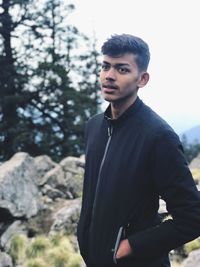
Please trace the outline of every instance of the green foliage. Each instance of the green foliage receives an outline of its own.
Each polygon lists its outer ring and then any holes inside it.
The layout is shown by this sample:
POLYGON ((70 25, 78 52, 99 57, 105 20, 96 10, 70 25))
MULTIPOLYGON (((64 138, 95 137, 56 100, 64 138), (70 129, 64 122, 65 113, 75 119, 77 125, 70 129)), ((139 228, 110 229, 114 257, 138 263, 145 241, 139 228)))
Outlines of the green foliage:
POLYGON ((24 235, 16 235, 11 239, 10 250, 9 248, 9 253, 12 258, 14 263, 18 263, 23 262, 23 261, 25 257, 25 251, 27 244, 27 237, 24 235))
POLYGON ((184 249, 187 255, 192 251, 198 249, 200 249, 200 238, 199 240, 198 238, 194 240, 185 244, 184 247, 184 249))
POLYGON ((194 179, 199 185, 200 183, 200 169, 191 169, 191 172, 194 179))
POLYGON ((47 267, 45 266, 52 267, 80 267, 82 260, 81 256, 76 252, 71 241, 70 242, 70 237, 66 236, 60 232, 54 236, 48 237, 40 235, 30 240, 24 235, 17 235, 12 239, 10 248, 9 253, 12 258, 14 263, 18 264, 22 264, 26 267, 47 267))
POLYGON ((63 238, 63 233, 59 232, 60 233, 57 233, 50 237, 50 240, 52 244, 54 247, 59 246, 60 243, 63 238))
POLYGON ((34 258, 39 257, 44 255, 47 250, 50 246, 50 242, 48 238, 44 236, 39 236, 32 240, 32 241, 29 247, 28 247, 26 252, 28 257, 30 258, 34 258))
MULTIPOLYGON (((33 258, 35 259, 31 259, 27 261, 26 266, 27 267, 47 267, 47 265, 45 259, 39 258, 33 258)), ((51 267, 49 264, 48 267, 51 267)))
POLYGON ((70 255, 68 251, 67 251, 62 247, 56 247, 51 250, 49 251, 48 252, 47 256, 50 262, 50 264, 51 264, 55 267, 68 267, 68 263, 70 255))
POLYGON ((77 156, 83 154, 83 134, 86 121, 99 110, 100 101, 99 94, 98 74, 99 70, 98 54, 95 47, 95 42, 80 33, 76 27, 69 24, 68 19, 70 13, 75 10, 74 6, 63 1, 57 0, 40 1, 39 5, 37 0, 15 1, 3 0, 2 8, 3 14, 0 18, 0 24, 2 28, 0 35, 2 46, 2 55, 0 59, 0 108, 0 160, 8 160, 16 151, 24 151, 33 156, 47 154, 56 161, 60 161, 64 157, 71 155, 77 156), (13 35, 18 36, 18 45, 12 48, 13 35), (20 34, 17 30, 20 26, 20 34), (17 18, 15 13, 20 14, 17 18))
POLYGON ((66 267, 80 267, 81 257, 79 254, 72 254, 74 255, 69 258, 68 266, 66 267))

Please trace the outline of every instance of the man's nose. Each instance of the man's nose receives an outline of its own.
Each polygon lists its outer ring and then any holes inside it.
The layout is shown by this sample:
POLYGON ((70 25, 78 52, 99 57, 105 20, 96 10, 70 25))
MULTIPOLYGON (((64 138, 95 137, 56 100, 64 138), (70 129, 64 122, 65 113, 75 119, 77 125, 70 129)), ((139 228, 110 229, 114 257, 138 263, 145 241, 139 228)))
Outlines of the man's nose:
POLYGON ((106 80, 115 80, 116 78, 116 73, 114 68, 110 68, 106 73, 106 80))

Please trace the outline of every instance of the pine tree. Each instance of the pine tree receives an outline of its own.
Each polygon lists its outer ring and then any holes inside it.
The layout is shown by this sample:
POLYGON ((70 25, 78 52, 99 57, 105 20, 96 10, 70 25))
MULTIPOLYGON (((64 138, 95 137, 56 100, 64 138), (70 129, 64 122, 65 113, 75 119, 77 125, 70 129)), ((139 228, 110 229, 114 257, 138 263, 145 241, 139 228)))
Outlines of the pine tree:
MULTIPOLYGON (((85 122, 94 114, 98 111, 100 103, 98 90, 99 86, 97 77, 99 69, 98 56, 95 47, 95 39, 93 43, 85 36, 79 32, 77 28, 69 24, 68 17, 75 7, 67 4, 58 0, 43 0, 38 7, 38 1, 17 1, 16 2, 21 11, 21 18, 17 24, 22 26, 18 31, 18 46, 15 47, 15 61, 12 65, 14 72, 8 71, 11 79, 7 79, 4 72, 2 75, 5 81, 9 80, 13 81, 12 90, 9 97, 13 100, 13 105, 9 104, 13 108, 12 119, 9 123, 9 116, 5 116, 7 108, 10 113, 11 109, 5 100, 9 91, 1 90, 3 98, 1 105, 3 108, 0 112, 3 124, 0 141, 2 159, 6 159, 17 151, 25 151, 34 156, 41 154, 47 154, 55 160, 59 160, 68 155, 79 155, 83 153, 83 135, 85 122), (26 2, 26 6, 21 4, 26 2)), ((14 19, 7 11, 10 22, 14 23, 14 19)), ((10 47, 11 54, 13 55, 14 48, 10 47)), ((10 43, 15 38, 10 35, 10 43)), ((13 8, 10 1, 9 10, 13 8)), ((8 49, 5 43, 3 49, 8 49)), ((4 88, 8 87, 5 82, 4 88)), ((5 29, 5 24, 1 27, 5 29)), ((5 39, 4 34, 2 39, 5 39)))
POLYGON ((29 94, 22 94, 23 91, 28 78, 27 76, 22 75, 21 70, 22 72, 23 67, 18 61, 17 53, 12 44, 13 40, 17 38, 16 34, 17 28, 27 20, 27 8, 30 1, 26 0, 21 1, 9 0, 2 0, 2 2, 0 5, 1 9, 0 18, 0 32, 1 40, 0 38, 1 45, 0 49, 1 53, 0 58, 0 127, 0 160, 4 159, 8 159, 13 153, 17 151, 17 139, 21 131, 20 126, 20 115, 19 113, 20 107, 25 106, 24 105, 28 98, 30 98, 29 94), (17 15, 13 16, 11 14, 14 9, 17 15))

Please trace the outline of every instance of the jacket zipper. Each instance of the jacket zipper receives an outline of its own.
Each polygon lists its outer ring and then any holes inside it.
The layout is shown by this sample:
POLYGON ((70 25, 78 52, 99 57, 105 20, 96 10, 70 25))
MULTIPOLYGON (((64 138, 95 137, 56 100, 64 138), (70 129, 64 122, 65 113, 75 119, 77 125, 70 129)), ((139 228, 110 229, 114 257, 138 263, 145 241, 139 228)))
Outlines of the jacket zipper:
POLYGON ((114 249, 113 250, 113 261, 116 265, 117 264, 117 260, 116 257, 119 246, 122 239, 122 237, 124 229, 123 227, 120 227, 118 232, 116 240, 114 249))
POLYGON ((97 197, 100 183, 100 179, 101 173, 106 157, 108 150, 111 140, 113 129, 112 125, 111 127, 110 125, 108 128, 108 138, 104 152, 102 160, 100 166, 98 174, 98 176, 96 188, 94 200, 92 212, 92 217, 93 219, 95 209, 96 207, 97 197))

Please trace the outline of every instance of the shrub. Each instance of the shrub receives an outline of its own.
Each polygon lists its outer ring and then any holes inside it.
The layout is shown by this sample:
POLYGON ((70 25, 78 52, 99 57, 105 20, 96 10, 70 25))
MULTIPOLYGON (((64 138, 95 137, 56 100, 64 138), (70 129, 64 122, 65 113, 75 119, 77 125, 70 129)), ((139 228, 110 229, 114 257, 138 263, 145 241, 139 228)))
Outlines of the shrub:
POLYGON ((82 259, 80 255, 76 253, 73 253, 69 259, 68 266, 69 267, 80 267, 82 262, 82 259))
POLYGON ((25 257, 25 251, 27 243, 27 237, 24 235, 16 235, 11 239, 10 250, 9 248, 9 253, 12 258, 14 263, 18 263, 24 259, 25 257))
POLYGON ((57 233, 54 235, 50 237, 50 241, 53 246, 59 246, 60 243, 63 238, 63 233, 59 232, 60 233, 57 233))
POLYGON ((50 246, 50 242, 48 238, 44 236, 39 236, 37 237, 32 241, 30 245, 27 249, 26 253, 29 258, 33 258, 43 256, 46 251, 50 246))
POLYGON ((68 263, 69 259, 70 256, 68 251, 67 251, 61 247, 56 247, 48 251, 47 256, 46 254, 47 258, 47 259, 50 263, 52 265, 55 267, 68 267, 68 263))
POLYGON ((196 182, 200 183, 200 169, 191 169, 191 172, 195 181, 198 181, 196 182))
POLYGON ((74 253, 74 249, 71 242, 70 242, 69 238, 64 237, 64 239, 63 237, 60 241, 60 245, 59 243, 60 247, 61 247, 66 251, 73 253, 74 253))
POLYGON ((9 252, 13 260, 14 264, 22 264, 26 267, 77 267, 81 266, 82 260, 81 256, 76 252, 74 247, 68 236, 64 236, 61 232, 51 237, 38 236, 28 242, 30 240, 24 235, 15 235, 11 241, 11 244, 9 252))
MULTIPOLYGON (((29 259, 26 264, 25 266, 28 267, 47 267, 47 265, 45 261, 43 260, 45 259, 40 258, 36 258, 34 259, 29 259)), ((48 267, 50 267, 49 264, 48 267)))
POLYGON ((184 249, 187 255, 192 251, 198 249, 200 249, 200 238, 199 240, 198 238, 194 240, 185 244, 184 247, 184 249))

